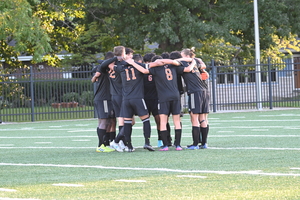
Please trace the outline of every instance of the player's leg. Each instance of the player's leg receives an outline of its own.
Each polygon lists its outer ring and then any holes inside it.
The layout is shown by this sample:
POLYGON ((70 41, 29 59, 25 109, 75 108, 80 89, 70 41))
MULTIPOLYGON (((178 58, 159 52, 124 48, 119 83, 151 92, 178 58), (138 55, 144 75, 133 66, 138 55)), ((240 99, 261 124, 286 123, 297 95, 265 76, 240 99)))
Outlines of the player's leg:
POLYGON ((192 135, 193 143, 192 145, 188 145, 187 148, 188 149, 192 150, 199 149, 198 144, 199 144, 200 134, 199 118, 199 114, 196 114, 192 112, 190 112, 190 117, 192 125, 192 135))
POLYGON ((142 121, 143 123, 143 132, 145 141, 144 145, 144 149, 146 149, 150 151, 154 151, 154 148, 150 145, 151 129, 149 114, 147 113, 149 113, 145 102, 144 99, 137 99, 133 100, 130 100, 131 104, 134 109, 134 110, 142 121))
POLYGON ((206 149, 208 145, 207 144, 207 138, 208 134, 207 123, 205 116, 205 114, 200 114, 199 117, 200 124, 201 140, 201 144, 200 148, 205 149, 206 149))
POLYGON ((107 123, 107 119, 103 118, 101 118, 99 119, 98 120, 97 134, 98 138, 98 147, 96 148, 96 152, 110 152, 115 150, 111 148, 110 147, 105 145, 106 141, 104 140, 106 140, 105 136, 106 136, 107 123))
POLYGON ((177 151, 178 150, 182 150, 181 143, 182 130, 182 126, 180 116, 181 108, 181 104, 180 100, 175 100, 177 101, 172 101, 170 105, 170 113, 172 114, 173 122, 175 129, 175 138, 174 145, 177 151))
POLYGON ((182 130, 180 118, 180 114, 176 114, 176 115, 173 114, 172 116, 174 125, 175 127, 175 138, 174 145, 177 151, 178 150, 182 150, 181 145, 181 140, 182 130))

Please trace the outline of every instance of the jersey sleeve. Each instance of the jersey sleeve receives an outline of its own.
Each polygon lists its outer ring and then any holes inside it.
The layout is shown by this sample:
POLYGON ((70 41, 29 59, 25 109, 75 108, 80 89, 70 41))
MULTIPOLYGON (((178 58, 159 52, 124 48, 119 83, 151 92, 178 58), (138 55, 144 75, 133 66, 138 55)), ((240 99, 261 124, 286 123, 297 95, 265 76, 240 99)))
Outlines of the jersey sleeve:
POLYGON ((156 72, 155 68, 149 68, 149 74, 155 75, 156 73, 156 72))
POLYGON ((99 72, 104 72, 107 71, 109 64, 113 63, 114 62, 118 61, 117 57, 113 57, 113 58, 108 59, 102 62, 99 68, 99 71, 98 70, 97 68, 98 73, 99 72))

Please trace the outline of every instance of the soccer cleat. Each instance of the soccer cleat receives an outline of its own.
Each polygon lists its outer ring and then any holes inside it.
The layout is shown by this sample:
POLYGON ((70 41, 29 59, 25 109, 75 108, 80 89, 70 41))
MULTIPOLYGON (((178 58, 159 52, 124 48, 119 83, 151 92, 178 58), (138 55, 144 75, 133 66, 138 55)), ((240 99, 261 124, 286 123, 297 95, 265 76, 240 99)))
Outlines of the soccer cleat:
POLYGON ((202 149, 207 149, 208 147, 207 143, 203 144, 205 145, 199 145, 199 148, 202 149))
POLYGON ((124 151, 127 152, 134 152, 136 150, 134 148, 130 149, 126 146, 125 145, 124 151))
POLYGON ((162 147, 163 145, 163 144, 162 140, 158 140, 158 144, 157 147, 162 147))
POLYGON ((176 146, 175 150, 176 148, 176 151, 180 151, 183 150, 181 146, 177 145, 179 146, 176 146))
POLYGON ((169 150, 168 146, 165 146, 161 147, 162 148, 158 150, 160 151, 168 151, 169 150))
POLYGON ((151 151, 155 151, 155 150, 151 145, 145 144, 143 148, 148 150, 151 151))
POLYGON ((188 145, 186 149, 192 150, 196 150, 199 149, 199 146, 188 145))
POLYGON ((121 149, 125 149, 126 146, 125 145, 122 139, 121 141, 120 139, 119 143, 119 147, 120 145, 121 149))
POLYGON ((115 149, 115 150, 119 152, 123 152, 123 150, 118 143, 117 143, 113 140, 110 144, 111 147, 115 149))
POLYGON ((101 146, 96 148, 96 152, 111 152, 116 150, 109 147, 106 147, 103 143, 101 146))

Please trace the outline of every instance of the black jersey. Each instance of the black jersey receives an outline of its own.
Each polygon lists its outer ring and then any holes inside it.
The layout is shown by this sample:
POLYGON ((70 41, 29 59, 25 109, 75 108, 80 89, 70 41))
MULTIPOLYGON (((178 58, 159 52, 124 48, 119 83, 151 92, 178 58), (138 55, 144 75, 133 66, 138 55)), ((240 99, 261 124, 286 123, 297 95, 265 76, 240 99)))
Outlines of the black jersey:
MULTIPOLYGON (((122 95, 122 84, 121 75, 114 70, 110 70, 109 73, 110 89, 111 96, 112 95, 122 95)), ((115 66, 117 66, 116 64, 115 66)))
POLYGON ((145 74, 144 77, 144 98, 145 100, 152 99, 150 100, 154 99, 158 99, 154 77, 152 74, 145 74))
POLYGON ((102 70, 100 71, 101 75, 97 78, 99 79, 94 83, 96 84, 96 88, 94 96, 95 101, 96 100, 109 100, 111 99, 110 90, 110 84, 108 76, 108 72, 104 70, 102 70))
POLYGON ((97 71, 101 72, 102 71, 108 70, 109 75, 110 87, 110 91, 111 95, 122 95, 122 83, 121 79, 120 74, 115 72, 115 70, 111 70, 107 67, 112 63, 115 62, 115 66, 122 63, 119 61, 118 61, 117 57, 113 57, 115 58, 112 58, 105 60, 101 63, 100 67, 97 71))
MULTIPOLYGON (((182 76, 186 85, 187 92, 188 94, 193 93, 198 91, 202 91, 205 90, 206 86, 205 81, 201 80, 200 76, 201 77, 199 69, 195 66, 191 72, 186 72, 182 74, 182 76)), ((189 63, 182 61, 184 62, 180 62, 184 65, 182 66, 188 66, 189 64, 189 63)))
POLYGON ((163 102, 176 100, 180 99, 180 94, 178 89, 177 80, 177 74, 182 74, 183 72, 184 67, 169 65, 163 65, 165 66, 160 66, 151 68, 149 69, 150 73, 154 76, 159 102, 163 102))
POLYGON ((143 80, 144 74, 142 73, 132 66, 123 61, 124 62, 119 63, 114 69, 116 73, 120 73, 122 81, 122 88, 123 98, 126 99, 143 99, 144 97, 144 85, 143 80))

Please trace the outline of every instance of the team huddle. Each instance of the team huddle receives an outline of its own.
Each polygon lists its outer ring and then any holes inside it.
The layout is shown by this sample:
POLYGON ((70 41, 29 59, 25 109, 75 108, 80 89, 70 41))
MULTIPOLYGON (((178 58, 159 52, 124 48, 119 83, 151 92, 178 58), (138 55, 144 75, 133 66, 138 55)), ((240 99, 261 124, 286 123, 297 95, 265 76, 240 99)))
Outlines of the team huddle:
POLYGON ((182 130, 180 117, 181 111, 181 97, 184 83, 188 97, 188 105, 190 117, 192 125, 192 137, 193 143, 185 148, 191 150, 207 148, 208 123, 207 116, 209 112, 209 93, 207 81, 209 75, 205 70, 206 66, 201 59, 196 58, 192 49, 185 49, 181 51, 175 51, 158 55, 151 53, 146 53, 143 58, 140 54, 134 54, 132 49, 121 46, 115 46, 113 52, 108 52, 104 60, 97 67, 93 69, 94 75, 91 80, 95 85, 94 105, 98 116, 98 122, 97 133, 99 142, 96 151, 101 152, 123 151, 132 152, 135 150, 131 141, 132 127, 135 122, 134 116, 138 116, 143 121, 143 132, 145 141, 144 148, 150 151, 156 151, 150 144, 151 128, 149 117, 153 115, 157 129, 159 151, 168 151, 172 145, 178 151, 183 150, 181 143, 182 130), (175 132, 174 142, 172 143, 171 131, 169 123, 169 116, 172 116, 175 132), (116 134, 116 125, 118 122, 118 134, 116 134))

